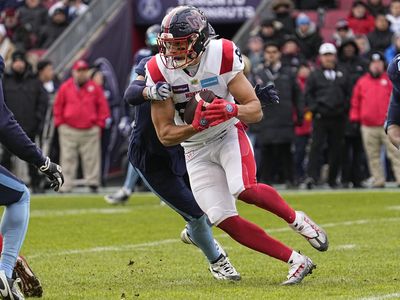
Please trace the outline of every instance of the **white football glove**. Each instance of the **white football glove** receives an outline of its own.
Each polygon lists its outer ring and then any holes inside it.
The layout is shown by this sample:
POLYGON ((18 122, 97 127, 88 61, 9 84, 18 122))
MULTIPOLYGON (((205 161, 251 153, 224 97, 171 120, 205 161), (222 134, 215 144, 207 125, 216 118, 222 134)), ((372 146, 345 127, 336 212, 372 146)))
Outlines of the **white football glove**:
POLYGON ((172 90, 170 85, 166 82, 159 82, 155 85, 147 88, 147 98, 152 100, 159 101, 163 101, 171 97, 172 97, 172 90))

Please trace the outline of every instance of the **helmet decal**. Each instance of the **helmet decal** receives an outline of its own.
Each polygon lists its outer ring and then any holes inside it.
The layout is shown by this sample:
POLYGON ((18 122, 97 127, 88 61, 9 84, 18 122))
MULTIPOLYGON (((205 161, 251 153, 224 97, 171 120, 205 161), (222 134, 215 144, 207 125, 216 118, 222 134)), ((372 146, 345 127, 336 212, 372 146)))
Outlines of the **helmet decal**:
POLYGON ((210 26, 204 13, 195 7, 189 6, 179 6, 170 11, 164 18, 161 25, 161 32, 158 37, 159 52, 163 63, 168 69, 172 69, 183 68, 189 65, 204 52, 208 44, 210 36, 209 30, 210 26))

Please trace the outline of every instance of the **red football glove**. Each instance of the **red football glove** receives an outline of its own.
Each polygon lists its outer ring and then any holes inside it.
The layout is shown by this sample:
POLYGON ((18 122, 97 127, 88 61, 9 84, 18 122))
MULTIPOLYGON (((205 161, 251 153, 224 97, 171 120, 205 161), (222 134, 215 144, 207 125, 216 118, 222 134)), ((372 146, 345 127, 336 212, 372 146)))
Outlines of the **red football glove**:
POLYGON ((205 102, 204 100, 200 100, 197 105, 196 108, 193 121, 192 120, 192 125, 196 131, 200 132, 206 129, 210 126, 210 122, 208 120, 205 115, 205 111, 202 110, 203 107, 205 102))
POLYGON ((237 116, 238 114, 238 108, 236 104, 234 103, 229 102, 223 99, 215 99, 213 102, 206 107, 205 116, 205 118, 211 122, 209 126, 215 126, 232 118, 237 116))

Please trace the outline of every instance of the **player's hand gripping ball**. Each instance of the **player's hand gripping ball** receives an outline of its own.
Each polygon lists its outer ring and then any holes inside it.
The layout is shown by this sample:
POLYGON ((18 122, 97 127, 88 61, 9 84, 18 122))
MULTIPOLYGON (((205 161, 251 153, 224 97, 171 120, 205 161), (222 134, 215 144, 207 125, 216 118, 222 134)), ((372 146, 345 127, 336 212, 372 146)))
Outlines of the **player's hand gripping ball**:
POLYGON ((188 124, 192 124, 197 106, 200 101, 203 100, 204 102, 202 110, 205 110, 205 105, 206 107, 207 103, 212 103, 212 101, 216 98, 217 98, 215 94, 212 91, 208 90, 203 90, 196 94, 190 99, 186 105, 184 113, 184 121, 188 124))

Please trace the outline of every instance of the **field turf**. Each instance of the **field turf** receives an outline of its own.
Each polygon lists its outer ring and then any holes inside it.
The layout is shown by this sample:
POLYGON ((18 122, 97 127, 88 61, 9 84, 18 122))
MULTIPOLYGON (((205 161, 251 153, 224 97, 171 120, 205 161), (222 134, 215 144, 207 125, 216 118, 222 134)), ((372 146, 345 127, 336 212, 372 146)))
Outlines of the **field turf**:
POLYGON ((238 208, 241 215, 263 227, 268 232, 285 243, 311 257, 318 266, 312 275, 307 277, 301 285, 290 287, 279 286, 287 274, 287 265, 237 244, 218 229, 214 229, 215 236, 227 250, 232 262, 242 276, 242 281, 234 283, 215 281, 207 269, 207 262, 196 247, 181 243, 179 235, 185 224, 182 218, 166 206, 161 206, 159 200, 151 194, 134 194, 126 206, 108 206, 100 196, 76 195, 70 196, 53 194, 43 197, 32 197, 30 226, 22 252, 41 279, 44 289, 44 299, 282 299, 400 299, 400 192, 392 191, 289 193, 283 195, 295 209, 306 211, 314 220, 325 228, 330 238, 330 249, 324 254, 314 250, 303 238, 291 231, 285 223, 270 213, 238 201, 238 208))

